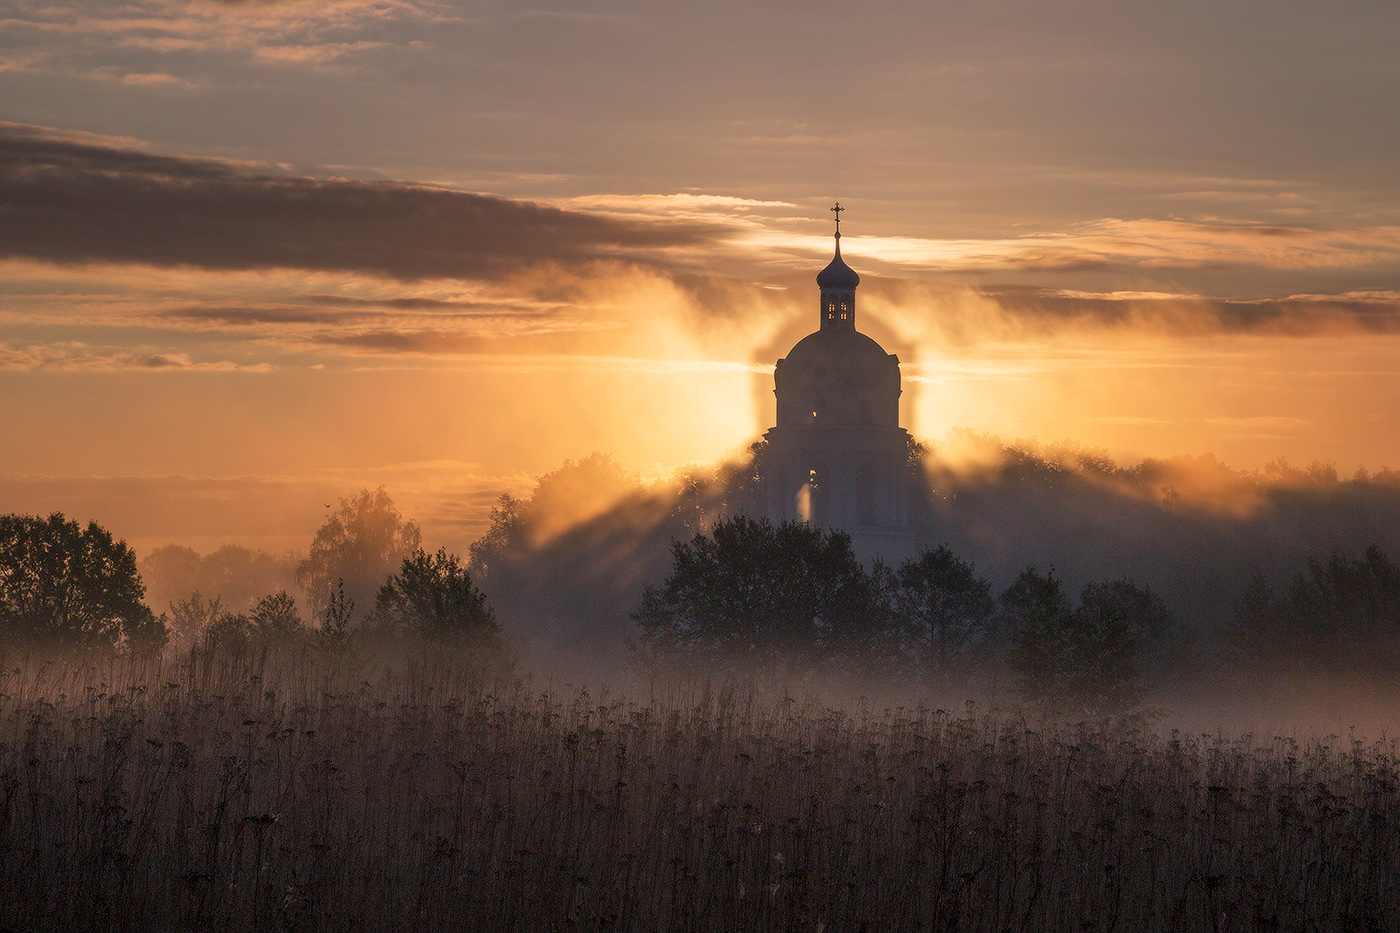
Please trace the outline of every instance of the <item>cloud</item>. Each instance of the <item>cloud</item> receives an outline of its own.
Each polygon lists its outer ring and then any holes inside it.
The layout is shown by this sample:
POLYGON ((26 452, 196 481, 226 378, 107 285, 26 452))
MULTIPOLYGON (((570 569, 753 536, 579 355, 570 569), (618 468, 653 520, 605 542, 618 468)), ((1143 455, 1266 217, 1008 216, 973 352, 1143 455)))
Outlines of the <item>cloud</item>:
POLYGON ((0 255, 67 263, 106 262, 193 266, 208 269, 290 268, 368 272, 406 280, 429 278, 496 279, 529 265, 590 263, 605 259, 660 261, 668 250, 703 247, 725 236, 720 226, 591 215, 524 201, 404 183, 313 179, 244 164, 155 154, 75 139, 30 126, 0 123, 0 255))
MULTIPOLYGON (((1247 223, 1193 222, 1164 219, 1127 220, 1107 218, 1077 224, 1066 230, 1010 237, 979 239, 942 239, 890 236, 848 236, 844 241, 846 254, 880 264, 894 273, 917 271, 992 273, 999 271, 1058 272, 1135 269, 1151 272, 1246 267, 1274 270, 1352 270, 1400 263, 1400 227, 1386 225, 1326 230, 1247 223)), ((826 237, 793 234, 756 224, 747 226, 742 241, 756 248, 820 252, 830 248, 826 237)))
POLYGON ((149 54, 193 53, 205 56, 205 64, 217 57, 279 67, 323 68, 343 58, 381 50, 396 44, 411 48, 413 41, 386 42, 355 38, 369 32, 393 36, 395 24, 435 24, 457 17, 439 5, 398 0, 251 0, 247 2, 147 0, 116 4, 78 0, 60 5, 21 1, 10 6, 0 24, 14 48, 22 48, 0 60, 0 70, 101 79, 116 77, 124 84, 161 84, 191 86, 180 76, 146 72, 138 63, 149 60, 149 54))
POLYGON ((225 360, 195 360, 186 352, 138 352, 91 348, 78 344, 50 346, 33 345, 13 348, 0 343, 0 370, 130 371, 231 372, 268 372, 273 368, 268 363, 242 364, 225 360))

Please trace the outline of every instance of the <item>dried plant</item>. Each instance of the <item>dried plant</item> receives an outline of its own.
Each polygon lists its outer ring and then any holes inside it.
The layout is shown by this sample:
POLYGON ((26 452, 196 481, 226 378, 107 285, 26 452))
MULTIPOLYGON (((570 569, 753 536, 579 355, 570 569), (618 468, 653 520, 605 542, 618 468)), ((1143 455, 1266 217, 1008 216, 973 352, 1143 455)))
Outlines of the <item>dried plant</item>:
POLYGON ((1005 715, 924 708, 839 708, 704 684, 626 696, 577 688, 542 690, 463 662, 439 646, 374 657, 304 643, 297 652, 57 662, 0 660, 0 930, 856 930, 1027 931, 1400 929, 1400 763, 1394 743, 1236 739, 1042 723, 1005 715))

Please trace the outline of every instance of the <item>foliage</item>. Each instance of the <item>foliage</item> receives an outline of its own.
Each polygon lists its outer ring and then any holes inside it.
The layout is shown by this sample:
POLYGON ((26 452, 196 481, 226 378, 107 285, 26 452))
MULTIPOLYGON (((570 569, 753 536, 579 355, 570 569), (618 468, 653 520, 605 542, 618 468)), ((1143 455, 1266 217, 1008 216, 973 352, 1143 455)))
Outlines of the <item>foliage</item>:
POLYGON ((560 467, 539 477, 529 497, 523 499, 504 493, 491 509, 489 531, 468 548, 469 568, 482 581, 508 573, 508 566, 572 527, 594 518, 640 492, 642 488, 636 475, 627 471, 607 454, 596 452, 578 461, 566 460, 560 467))
POLYGON ((255 604, 250 615, 250 621, 253 629, 262 640, 270 644, 279 644, 290 643, 305 633, 306 625, 300 615, 295 599, 283 591, 262 598, 255 604))
POLYGON ((647 586, 640 607, 632 616, 639 629, 638 647, 644 662, 683 660, 717 668, 733 667, 781 680, 808 675, 842 653, 858 647, 870 621, 873 595, 870 581, 852 551, 849 535, 788 521, 778 526, 741 515, 718 522, 709 534, 698 534, 688 542, 674 542, 672 572, 661 587, 647 586))
POLYGON ((383 487, 374 490, 364 489, 350 499, 340 499, 340 506, 316 533, 308 556, 297 568, 296 579, 306 594, 314 616, 321 616, 329 606, 335 586, 342 585, 349 592, 350 602, 368 607, 381 583, 403 559, 421 547, 421 532, 415 523, 404 520, 383 487))
POLYGON ((1236 657, 1259 672, 1314 673, 1344 675, 1393 676, 1400 663, 1400 570, 1378 546, 1371 545, 1356 559, 1336 551, 1325 561, 1313 557, 1289 582, 1283 594, 1277 596, 1266 575, 1257 572, 1238 599, 1226 638, 1236 657))
POLYGON ((333 650, 342 650, 348 647, 350 634, 350 623, 354 613, 355 602, 345 594, 344 580, 338 580, 335 589, 329 594, 325 607, 322 611, 317 636, 318 641, 323 647, 333 650))
POLYGON ((507 556, 525 547, 528 542, 526 527, 527 519, 527 503, 509 494, 502 494, 490 511, 490 522, 487 533, 468 547, 469 567, 482 579, 501 572, 501 565, 507 560, 507 556))
POLYGON ((170 620, 171 642, 174 647, 186 648, 202 640, 209 627, 224 611, 220 598, 205 599, 197 589, 187 597, 170 603, 170 620))
POLYGON ((246 650, 252 641, 254 633, 253 625, 247 614, 222 611, 215 616, 204 632, 203 646, 209 652, 238 654, 246 650))
POLYGON ((220 600, 224 606, 246 607, 265 594, 294 589, 296 584, 296 569, 300 559, 295 553, 273 554, 236 545, 225 545, 206 555, 201 555, 189 547, 171 544, 155 550, 142 559, 138 565, 146 590, 147 603, 153 607, 162 607, 195 592, 220 600))
POLYGON ((968 673, 973 651, 990 651, 990 626, 996 606, 989 583, 977 576, 973 565, 962 560, 945 545, 934 549, 925 549, 916 557, 904 562, 898 570, 894 598, 905 636, 921 670, 933 679, 946 683, 968 673))
POLYGON ((144 592, 133 551, 93 521, 84 529, 58 512, 45 518, 15 514, 0 515, 0 632, 4 637, 63 646, 126 647, 142 653, 158 652, 166 640, 165 626, 143 602, 144 592))
POLYGON ((409 630, 433 640, 474 639, 493 641, 499 637, 494 610, 487 605, 485 596, 473 583, 469 573, 457 556, 440 549, 431 556, 421 549, 404 560, 398 572, 390 576, 378 592, 375 610, 376 618, 392 627, 409 630))
POLYGON ((1091 584, 1084 589, 1077 608, 1072 605, 1052 572, 1043 576, 1028 567, 1003 595, 1001 602, 1009 630, 1008 662, 1024 697, 1073 715, 1117 715, 1136 711, 1146 693, 1140 678, 1142 652, 1146 644, 1163 636, 1172 625, 1172 617, 1158 595, 1124 580, 1091 584))

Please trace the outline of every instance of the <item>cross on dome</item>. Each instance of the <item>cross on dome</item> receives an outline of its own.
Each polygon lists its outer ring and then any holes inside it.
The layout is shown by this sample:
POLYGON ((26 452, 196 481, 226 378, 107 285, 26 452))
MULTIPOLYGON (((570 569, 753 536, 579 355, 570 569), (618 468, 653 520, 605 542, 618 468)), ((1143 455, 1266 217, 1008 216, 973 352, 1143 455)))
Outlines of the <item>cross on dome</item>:
POLYGON ((839 241, 840 235, 840 213, 845 209, 840 206, 839 202, 836 202, 834 207, 830 209, 834 212, 836 228, 835 236, 839 241))

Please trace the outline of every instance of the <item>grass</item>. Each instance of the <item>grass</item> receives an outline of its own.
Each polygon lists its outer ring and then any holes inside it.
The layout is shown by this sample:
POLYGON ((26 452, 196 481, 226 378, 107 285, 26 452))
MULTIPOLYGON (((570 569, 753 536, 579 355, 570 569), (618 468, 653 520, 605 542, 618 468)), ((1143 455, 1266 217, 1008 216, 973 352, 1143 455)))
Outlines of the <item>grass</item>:
POLYGON ((1395 744, 1167 734, 1035 722, 1007 715, 922 708, 835 708, 702 685, 651 696, 535 688, 522 679, 494 681, 440 656, 402 657, 390 664, 308 653, 238 658, 196 655, 166 662, 6 660, 0 687, 0 928, 15 930, 550 930, 705 931, 1394 930, 1400 922, 1400 761, 1395 744))

